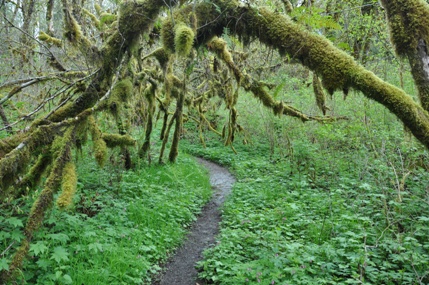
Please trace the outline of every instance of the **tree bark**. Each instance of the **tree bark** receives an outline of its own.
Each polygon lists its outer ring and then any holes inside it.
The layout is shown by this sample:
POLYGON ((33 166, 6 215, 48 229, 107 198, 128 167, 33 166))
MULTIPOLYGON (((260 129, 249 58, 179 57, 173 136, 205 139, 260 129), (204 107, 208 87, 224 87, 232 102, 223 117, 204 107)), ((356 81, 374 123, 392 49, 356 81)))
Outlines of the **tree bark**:
POLYGON ((47 0, 47 5, 46 18, 47 26, 48 26, 47 30, 47 34, 51 36, 54 36, 54 29, 53 14, 55 1, 53 0, 47 0))
POLYGON ((429 48, 428 43, 424 40, 420 38, 417 48, 415 52, 411 52, 408 54, 408 58, 411 68, 411 72, 418 90, 419 97, 421 105, 425 110, 429 111, 429 48))
POLYGON ((6 129, 6 130, 9 134, 13 134, 12 127, 11 127, 7 117, 4 111, 3 106, 0 105, 0 116, 6 129))
POLYGON ((390 29, 391 39, 398 55, 408 58, 412 73, 413 78, 418 90, 419 99, 423 108, 429 112, 429 21, 429 4, 422 0, 381 0, 386 12, 386 14, 390 29))

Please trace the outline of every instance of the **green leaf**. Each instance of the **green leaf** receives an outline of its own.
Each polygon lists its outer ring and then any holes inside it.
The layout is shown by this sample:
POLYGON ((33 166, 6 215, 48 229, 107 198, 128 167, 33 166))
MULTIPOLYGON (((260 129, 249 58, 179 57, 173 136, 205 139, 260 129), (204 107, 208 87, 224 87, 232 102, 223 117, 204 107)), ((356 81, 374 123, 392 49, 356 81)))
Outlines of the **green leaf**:
POLYGON ((68 235, 60 233, 56 233, 58 234, 50 234, 46 235, 46 237, 54 241, 58 241, 62 243, 66 243, 69 239, 68 235))
POLYGON ((39 256, 39 255, 44 253, 46 252, 48 248, 43 241, 39 241, 35 244, 31 244, 30 247, 30 252, 33 252, 35 256, 39 256))
POLYGON ((6 223, 7 223, 11 225, 16 228, 17 227, 23 227, 23 224, 21 220, 15 217, 9 217, 11 218, 6 219, 6 223))
POLYGON ((46 259, 39 259, 36 263, 39 267, 45 270, 47 270, 52 264, 52 262, 46 259))
POLYGON ((66 273, 63 277, 65 285, 66 284, 72 284, 73 282, 71 277, 67 274, 66 273))
POLYGON ((53 255, 52 253, 51 259, 53 259, 58 263, 60 263, 62 261, 67 261, 69 260, 68 256, 69 254, 66 249, 60 246, 59 247, 55 247, 54 250, 53 255))
POLYGON ((10 237, 14 240, 20 242, 24 237, 24 235, 21 230, 16 229, 11 232, 10 237))
POLYGON ((9 270, 9 266, 7 260, 5 258, 1 258, 0 261, 0 271, 4 270, 8 271, 6 270, 9 270))
POLYGON ((103 250, 102 247, 103 246, 99 243, 92 243, 88 245, 90 251, 93 251, 94 253, 98 253, 98 252, 103 250))
POLYGON ((280 92, 283 88, 285 85, 284 81, 283 83, 279 84, 275 89, 273 93, 273 98, 277 98, 280 92))

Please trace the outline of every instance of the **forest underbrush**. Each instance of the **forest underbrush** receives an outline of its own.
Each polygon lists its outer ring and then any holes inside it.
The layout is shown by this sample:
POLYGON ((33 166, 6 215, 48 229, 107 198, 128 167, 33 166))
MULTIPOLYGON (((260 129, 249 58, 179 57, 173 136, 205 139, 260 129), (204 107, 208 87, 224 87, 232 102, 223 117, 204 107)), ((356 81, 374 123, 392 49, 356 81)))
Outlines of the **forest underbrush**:
MULTIPOLYGON (((211 197, 211 190, 207 171, 200 166, 193 158, 182 154, 177 164, 147 166, 141 165, 130 171, 123 170, 121 158, 101 170, 90 156, 82 155, 77 164, 79 177, 77 193, 72 207, 65 211, 54 207, 46 218, 42 228, 38 231, 30 245, 29 257, 25 262, 23 268, 14 284, 150 284, 152 277, 161 269, 160 265, 173 254, 176 247, 180 245, 189 227, 195 220, 201 208, 211 197)), ((8 206, 4 201, 0 211, 0 245, 3 250, 0 260, 0 269, 7 269, 9 257, 23 237, 21 230, 25 224, 26 213, 37 195, 36 191, 12 202, 8 206)), ((113 152, 111 158, 115 159, 121 156, 113 152)))
MULTIPOLYGON (((199 263, 200 276, 216 284, 399 284, 429 284, 429 191, 428 152, 408 135, 401 125, 390 113, 368 100, 356 98, 352 94, 346 104, 333 108, 333 112, 349 115, 349 120, 328 124, 301 123, 294 119, 280 118, 261 108, 257 101, 250 100, 243 103, 247 111, 239 115, 245 131, 236 136, 235 151, 224 146, 223 140, 208 133, 205 138, 205 148, 196 143, 198 138, 189 137, 184 149, 193 154, 212 160, 229 167, 238 178, 231 195, 224 205, 221 231, 216 246, 205 251, 205 260, 199 263)), ((306 95, 297 98, 305 105, 306 95)), ((331 101, 331 106, 335 106, 335 101, 331 101)))

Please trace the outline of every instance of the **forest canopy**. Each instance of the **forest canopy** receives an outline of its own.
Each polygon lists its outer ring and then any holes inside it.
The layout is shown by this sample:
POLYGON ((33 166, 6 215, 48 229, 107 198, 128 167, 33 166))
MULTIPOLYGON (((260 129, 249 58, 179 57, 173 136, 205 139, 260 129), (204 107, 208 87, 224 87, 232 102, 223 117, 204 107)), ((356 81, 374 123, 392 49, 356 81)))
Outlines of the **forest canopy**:
POLYGON ((254 1, 181 1, 147 0, 125 1, 46 0, 41 3, 33 0, 11 1, 2 0, 0 8, 2 21, 1 35, 0 114, 2 121, 0 145, 0 196, 2 201, 11 201, 41 186, 42 190, 29 213, 23 239, 7 271, 3 271, 1 280, 9 280, 22 265, 35 231, 40 227, 48 210, 55 204, 64 209, 70 205, 77 186, 76 159, 83 146, 90 142, 93 156, 101 168, 108 162, 108 148, 119 148, 126 170, 134 166, 129 147, 137 146, 140 158, 151 161, 151 144, 156 138, 162 142, 157 162, 164 163, 167 150, 169 163, 177 159, 184 122, 193 122, 203 145, 205 131, 213 132, 224 140, 225 145, 234 149, 234 140, 246 132, 240 124, 237 102, 240 96, 252 95, 275 114, 297 118, 296 123, 312 121, 324 123, 348 119, 330 114, 325 98, 339 91, 346 97, 353 90, 383 105, 398 118, 422 145, 429 148, 429 4, 424 0, 360 1, 254 1), (276 99, 283 86, 270 84, 260 74, 274 74, 281 65, 302 65, 309 79, 305 84, 312 85, 319 114, 306 114, 288 102, 276 99), (395 56, 408 61, 418 94, 418 101, 401 89, 381 79, 363 65, 380 52, 394 60, 395 56), (355 36, 347 41, 340 39, 344 22, 339 15, 345 3, 359 6, 358 18, 389 23, 385 30, 380 31, 369 25, 356 26, 355 36), (230 114, 227 123, 221 126, 214 118, 222 103, 230 114), (136 128, 144 129, 144 141, 137 141, 132 135, 136 128), (154 125, 157 120, 163 122, 159 137, 154 138, 154 125), (275 58, 275 65, 261 64, 259 58, 275 58), (392 51, 386 38, 391 39, 396 55, 388 54, 392 51))

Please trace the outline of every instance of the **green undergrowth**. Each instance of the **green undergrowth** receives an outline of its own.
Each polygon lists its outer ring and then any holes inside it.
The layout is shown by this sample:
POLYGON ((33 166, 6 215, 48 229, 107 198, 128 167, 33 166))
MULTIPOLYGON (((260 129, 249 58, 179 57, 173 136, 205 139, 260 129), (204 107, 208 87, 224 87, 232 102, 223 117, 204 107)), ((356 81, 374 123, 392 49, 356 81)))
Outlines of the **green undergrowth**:
POLYGON ((237 139, 235 145, 238 155, 224 145, 220 139, 207 135, 205 148, 200 146, 190 137, 184 147, 188 152, 224 164, 232 170, 238 179, 223 208, 223 219, 216 246, 205 251, 204 260, 199 263, 200 276, 214 284, 379 284, 429 284, 429 177, 427 161, 428 153, 423 147, 405 135, 401 126, 384 110, 367 102, 365 110, 353 109, 353 105, 348 106, 351 120, 332 124, 301 124, 291 119, 273 117, 262 112, 262 120, 253 102, 247 102, 252 115, 248 117, 242 111, 242 121, 246 121, 252 129, 248 135, 249 144, 244 145, 237 139), (276 139, 270 143, 270 132, 277 132, 276 139), (369 123, 362 124, 361 118, 367 119, 369 123))
MULTIPOLYGON (((54 208, 45 221, 44 226, 36 235, 30 246, 30 256, 25 263, 19 279, 21 284, 150 284, 151 277, 160 270, 160 265, 182 241, 190 224, 194 221, 202 206, 212 196, 207 172, 198 165, 192 157, 181 155, 178 164, 137 168, 131 171, 125 171, 119 166, 107 166, 102 170, 91 160, 82 157, 77 164, 79 173, 78 192, 75 197, 73 208, 65 211, 54 208)), ((26 220, 18 214, 29 207, 36 194, 23 199, 15 201, 11 211, 2 210, 0 221, 1 249, 20 242, 23 237, 21 231, 26 220)), ((7 269, 9 258, 7 254, 0 261, 0 269, 7 269)))
MULTIPOLYGON (((341 165, 327 165, 315 164, 306 170, 298 171, 293 169, 291 163, 287 161, 272 163, 262 153, 241 149, 238 155, 215 155, 221 146, 197 150, 193 147, 195 153, 216 160, 228 161, 238 178, 230 197, 224 205, 221 232, 216 246, 205 251, 205 260, 199 263, 200 276, 218 284, 389 284, 429 284, 429 203, 429 175, 423 171, 416 171, 407 183, 406 189, 400 192, 400 201, 393 181, 388 181, 384 184, 370 177, 360 179, 358 174, 340 170, 341 165)), ((370 175, 387 175, 386 179, 393 179, 383 163, 374 161, 370 175)), ((316 151, 310 149, 311 155, 317 156, 316 151)))

